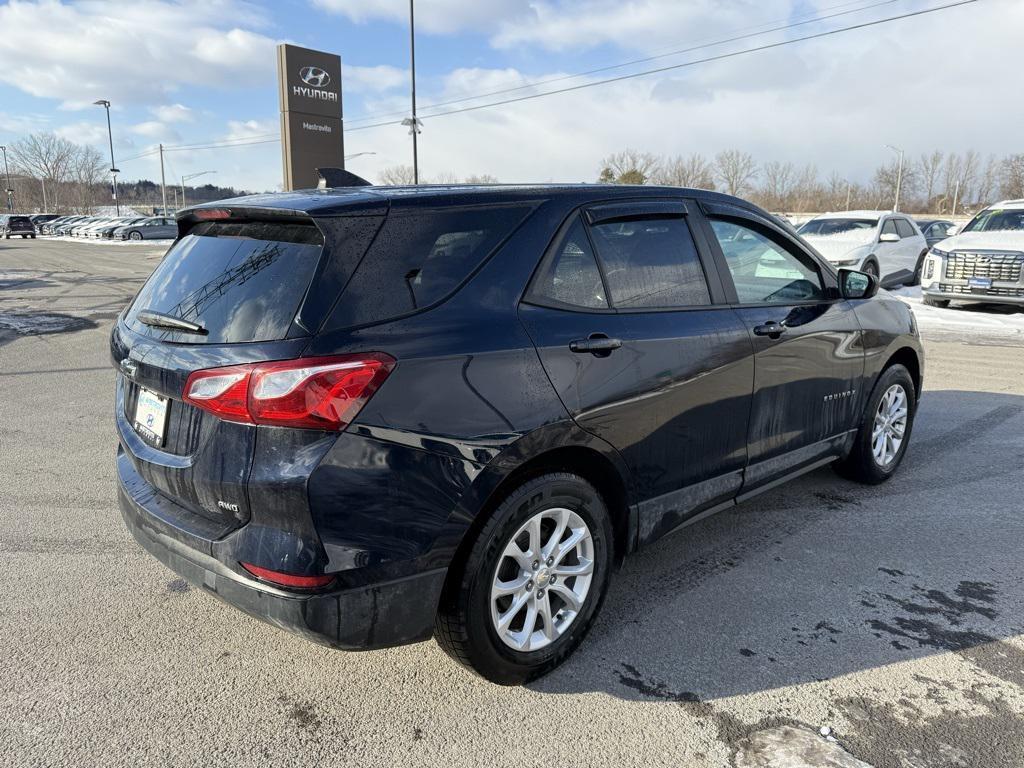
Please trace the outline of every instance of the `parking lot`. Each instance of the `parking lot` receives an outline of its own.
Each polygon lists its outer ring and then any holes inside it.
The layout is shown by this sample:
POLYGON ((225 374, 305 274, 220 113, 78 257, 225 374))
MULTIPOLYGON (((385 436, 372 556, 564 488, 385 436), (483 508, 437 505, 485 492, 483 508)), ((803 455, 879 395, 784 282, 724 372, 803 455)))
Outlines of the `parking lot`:
MULTIPOLYGON (((164 246, 81 244, 41 239, 0 244, 0 543, 2 677, 0 751, 17 766, 82 765, 234 766, 239 765, 718 765, 1022 766, 1024 757, 1024 335, 961 321, 955 334, 941 322, 922 323, 927 357, 923 398, 908 458, 896 479, 878 488, 854 485, 823 469, 682 532, 634 556, 615 577, 603 613, 579 651, 553 674, 524 688, 497 688, 456 667, 432 642, 386 651, 346 654, 321 648, 256 621, 186 585, 135 544, 121 522, 115 494, 109 325, 162 255, 164 246), (784 761, 803 749, 807 763, 784 761)), ((930 318, 959 318, 952 310, 930 310, 930 318)))

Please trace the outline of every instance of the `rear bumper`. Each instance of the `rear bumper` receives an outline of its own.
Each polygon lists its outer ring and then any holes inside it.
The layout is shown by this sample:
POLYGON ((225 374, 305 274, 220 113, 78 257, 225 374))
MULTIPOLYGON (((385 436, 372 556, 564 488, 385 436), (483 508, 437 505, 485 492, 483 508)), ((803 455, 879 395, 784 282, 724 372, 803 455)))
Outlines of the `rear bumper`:
POLYGON ((134 498, 131 489, 138 486, 125 477, 125 471, 132 472, 127 462, 119 462, 118 483, 119 505, 126 525, 136 540, 151 554, 193 586, 209 593, 252 616, 321 644, 344 650, 365 650, 395 646, 429 639, 433 633, 434 617, 446 573, 443 568, 359 587, 326 592, 298 593, 278 589, 235 572, 215 558, 190 546, 168 529, 167 521, 145 509, 145 498, 134 498))

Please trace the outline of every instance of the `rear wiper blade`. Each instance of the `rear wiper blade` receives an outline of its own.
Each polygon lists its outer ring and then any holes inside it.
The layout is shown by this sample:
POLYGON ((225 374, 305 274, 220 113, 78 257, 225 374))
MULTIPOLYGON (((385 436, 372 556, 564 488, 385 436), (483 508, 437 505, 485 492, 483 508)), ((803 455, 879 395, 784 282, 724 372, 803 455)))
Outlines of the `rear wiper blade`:
POLYGON ((138 313, 137 317, 139 321, 149 326, 172 329, 187 332, 206 335, 208 332, 202 325, 170 315, 150 310, 144 310, 138 313))

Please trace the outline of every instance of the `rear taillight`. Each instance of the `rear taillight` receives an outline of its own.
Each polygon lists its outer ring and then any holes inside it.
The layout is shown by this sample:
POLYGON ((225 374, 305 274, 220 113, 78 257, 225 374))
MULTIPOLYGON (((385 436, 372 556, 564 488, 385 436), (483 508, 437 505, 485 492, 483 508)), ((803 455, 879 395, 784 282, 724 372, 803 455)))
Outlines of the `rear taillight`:
POLYGON ((333 575, 324 575, 306 576, 286 573, 264 568, 243 562, 241 564, 244 569, 261 580, 279 586, 302 589, 314 589, 326 586, 333 581, 333 575))
POLYGON ((190 375, 185 385, 183 398, 186 402, 210 412, 225 420, 246 423, 327 430, 340 430, 345 428, 386 378, 395 365, 393 357, 378 353, 302 359, 233 366, 197 371, 190 375))

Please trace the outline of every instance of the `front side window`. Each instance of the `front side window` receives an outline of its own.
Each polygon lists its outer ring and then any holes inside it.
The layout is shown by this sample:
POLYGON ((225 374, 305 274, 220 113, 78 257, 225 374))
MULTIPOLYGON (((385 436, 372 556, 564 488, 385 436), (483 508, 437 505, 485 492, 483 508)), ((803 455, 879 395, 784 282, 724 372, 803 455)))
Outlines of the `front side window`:
POLYGON ((604 287, 594 254, 582 222, 577 215, 574 222, 560 242, 552 259, 535 281, 532 293, 537 298, 571 306, 594 309, 608 309, 608 304, 604 287))
POLYGON ((912 225, 906 219, 896 219, 897 232, 901 238, 907 238, 914 237, 916 234, 912 225))
POLYGON ((757 230, 729 220, 713 219, 711 225, 724 256, 735 286, 739 302, 745 304, 757 304, 761 303, 786 304, 798 301, 824 300, 825 294, 819 272, 813 264, 782 247, 757 230))
POLYGON ((648 308, 674 308, 710 305, 711 301, 706 280, 692 236, 684 218, 653 218, 599 223, 591 228, 593 242, 603 269, 613 307, 629 309, 648 308))
POLYGON ((883 225, 881 232, 881 234, 898 234, 894 219, 887 219, 883 225))

